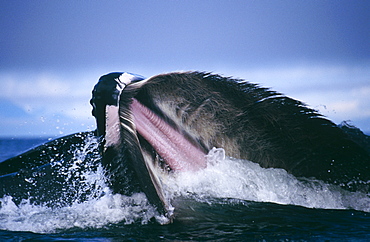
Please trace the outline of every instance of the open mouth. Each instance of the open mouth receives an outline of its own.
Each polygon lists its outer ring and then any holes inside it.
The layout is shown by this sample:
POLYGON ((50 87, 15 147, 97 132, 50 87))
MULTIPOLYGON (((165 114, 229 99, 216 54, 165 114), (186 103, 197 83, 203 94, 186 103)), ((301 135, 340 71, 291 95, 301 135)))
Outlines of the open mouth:
MULTIPOLYGON (((205 155, 207 151, 204 146, 184 130, 179 127, 157 108, 153 111, 141 102, 152 103, 151 97, 147 95, 138 95, 146 81, 142 78, 128 73, 112 73, 102 77, 94 89, 91 103, 93 107, 93 113, 97 122, 97 134, 104 136, 103 164, 116 180, 120 179, 120 168, 125 161, 134 169, 139 182, 149 201, 156 206, 158 210, 166 216, 171 217, 171 206, 163 191, 160 173, 183 171, 195 171, 206 167, 206 160, 205 155)), ((119 181, 117 185, 113 184, 114 192, 120 192, 119 181)))
POLYGON ((131 106, 131 110, 133 115, 133 120, 136 126, 137 131, 153 148, 159 156, 161 160, 165 161, 165 166, 174 171, 198 170, 206 167, 205 154, 198 146, 194 145, 195 141, 191 141, 182 134, 181 133, 185 131, 180 132, 166 122, 148 108, 141 104, 137 99, 133 99, 131 106))

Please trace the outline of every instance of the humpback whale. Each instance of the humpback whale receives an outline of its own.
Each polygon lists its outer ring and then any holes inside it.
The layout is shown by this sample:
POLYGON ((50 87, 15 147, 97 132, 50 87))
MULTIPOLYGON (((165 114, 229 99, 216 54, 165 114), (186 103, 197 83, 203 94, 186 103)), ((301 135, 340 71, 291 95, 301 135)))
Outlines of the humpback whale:
MULTIPOLYGON (((83 140, 93 135, 97 137, 97 144, 84 160, 92 157, 104 166, 109 185, 115 193, 126 194, 142 190, 160 213, 172 219, 172 207, 162 188, 161 176, 171 173, 186 171, 197 171, 207 167, 206 154, 214 147, 223 148, 227 156, 252 161, 264 168, 280 168, 297 177, 312 178, 336 185, 350 191, 361 191, 366 193, 370 192, 370 159, 369 138, 357 129, 346 126, 338 126, 303 103, 280 93, 247 81, 205 72, 176 72, 158 75, 148 78, 125 72, 114 72, 102 76, 94 87, 91 100, 92 114, 96 120, 97 128, 95 132, 85 132, 60 138, 21 155, 0 163, 0 196, 7 194, 17 194, 21 197, 28 192, 26 176, 36 173, 46 181, 53 179, 52 186, 59 185, 58 180, 46 174, 54 174, 55 170, 49 163, 60 156, 59 152, 65 153, 62 160, 71 160, 69 147, 77 145, 78 149, 82 149, 83 140), (19 184, 24 184, 27 190, 19 189, 19 184)), ((42 187, 41 192, 49 188, 42 187)), ((46 200, 51 198, 42 196, 46 200)))
POLYGON ((362 146, 335 124, 301 102, 274 91, 245 81, 202 72, 179 72, 159 75, 146 79, 127 73, 113 73, 103 76, 95 87, 91 101, 98 128, 97 132, 104 137, 103 163, 111 175, 112 186, 115 192, 122 193, 120 181, 125 180, 122 166, 128 164, 134 169, 149 200, 163 212, 168 211, 169 206, 162 193, 161 188, 153 167, 160 167, 166 172, 175 172, 183 170, 198 170, 207 166, 204 156, 214 147, 224 148, 227 156, 256 162, 265 168, 281 168, 297 177, 306 177, 313 178, 337 185, 352 191, 369 191, 370 171, 370 157, 368 148, 362 146))

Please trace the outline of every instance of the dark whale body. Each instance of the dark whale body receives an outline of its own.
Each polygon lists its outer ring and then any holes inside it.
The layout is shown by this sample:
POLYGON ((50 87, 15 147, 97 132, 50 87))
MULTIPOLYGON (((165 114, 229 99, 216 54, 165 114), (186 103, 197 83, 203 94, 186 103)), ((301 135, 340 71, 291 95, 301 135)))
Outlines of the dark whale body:
POLYGON ((369 153, 336 125, 305 105, 301 102, 287 97, 281 94, 245 81, 223 77, 206 73, 189 72, 187 73, 173 73, 155 76, 144 81, 142 85, 138 82, 129 85, 123 90, 119 104, 121 108, 120 112, 127 111, 133 97, 151 110, 169 124, 182 132, 206 152, 213 147, 221 147, 225 149, 228 156, 254 161, 264 167, 281 167, 297 177, 313 177, 352 189, 355 184, 347 184, 353 181, 368 181, 370 164, 369 153))
MULTIPOLYGON (((166 200, 153 167, 160 167, 166 172, 176 172, 201 169, 206 166, 204 156, 212 147, 224 148, 227 156, 253 161, 266 168, 281 168, 297 177, 315 178, 341 187, 351 191, 369 192, 370 166, 369 138, 357 129, 347 126, 339 127, 303 103, 266 88, 241 80, 200 72, 182 72, 158 75, 147 79, 127 73, 113 73, 102 76, 93 91, 91 102, 97 123, 96 135, 102 137, 102 142, 99 148, 102 157, 101 161, 108 175, 111 188, 117 193, 127 194, 128 183, 135 183, 131 191, 143 190, 150 201, 163 214, 171 218, 169 201, 166 200), (162 147, 169 147, 174 150, 168 153, 162 147), (165 144, 168 139, 172 144, 165 144)), ((0 171, 5 170, 0 180, 5 179, 10 170, 3 164, 11 164, 7 161, 0 164, 0 171)), ((16 158, 18 166, 10 171, 15 173, 29 165, 16 158)), ((3 187, 3 194, 7 194, 7 188, 3 187)))
MULTIPOLYGON (((149 167, 141 164, 152 164, 163 167, 163 162, 168 170, 177 170, 178 164, 171 164, 170 158, 162 157, 155 145, 157 138, 143 137, 136 116, 139 108, 145 108, 148 113, 148 122, 160 122, 159 126, 169 126, 177 133, 182 135, 189 144, 205 154, 213 147, 223 147, 227 156, 253 161, 265 168, 282 168, 297 177, 315 178, 329 183, 338 185, 347 190, 368 192, 370 177, 370 157, 368 142, 362 145, 346 132, 335 124, 301 102, 285 96, 279 93, 245 81, 201 72, 185 72, 158 75, 144 80, 136 79, 123 87, 115 105, 119 106, 120 126, 118 131, 120 138, 118 145, 106 145, 105 164, 114 181, 112 185, 116 192, 121 192, 119 181, 125 178, 119 167, 127 163, 135 168, 142 186, 147 186, 150 176, 156 191, 150 185, 148 199, 164 212, 168 208, 160 187, 149 167), (155 121, 151 121, 152 116, 155 121)), ((97 93, 104 82, 118 80, 117 73, 105 75, 95 87, 91 104, 105 106, 105 104, 96 102, 97 93)), ((96 108, 93 112, 97 119, 97 123, 101 122, 98 117, 104 116, 96 108)), ((104 126, 99 132, 105 134, 104 126)))

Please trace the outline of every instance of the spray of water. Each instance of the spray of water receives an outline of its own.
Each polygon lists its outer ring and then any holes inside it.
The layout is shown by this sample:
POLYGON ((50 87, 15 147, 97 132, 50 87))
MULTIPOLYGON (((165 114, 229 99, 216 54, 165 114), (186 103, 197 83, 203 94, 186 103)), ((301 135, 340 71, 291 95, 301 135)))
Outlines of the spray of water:
MULTIPOLYGON (((81 146, 72 147, 73 157, 71 160, 65 160, 62 154, 58 155, 58 161, 51 159, 50 162, 54 175, 58 178, 56 184, 63 183, 63 186, 54 189, 62 189, 62 191, 57 191, 49 190, 50 196, 53 201, 39 202, 35 199, 34 194, 30 193, 29 197, 19 202, 11 196, 5 196, 0 199, 0 230, 21 231, 29 231, 39 233, 51 233, 72 228, 101 228, 110 224, 121 223, 127 224, 138 223, 146 224, 151 220, 158 219, 160 221, 161 217, 153 206, 150 205, 144 193, 135 193, 130 196, 126 196, 118 194, 113 194, 107 184, 107 180, 104 170, 100 164, 100 156, 98 150, 98 140, 92 136, 86 138, 85 143, 81 146), (57 199, 54 194, 58 195, 57 199)), ((35 173, 30 177, 25 178, 27 186, 31 189, 43 188, 47 186, 47 181, 40 180, 39 175, 35 173)))
POLYGON ((257 164, 246 160, 241 160, 225 157, 225 150, 213 148, 208 155, 208 165, 206 169, 195 172, 185 172, 172 174, 169 179, 164 180, 167 188, 172 196, 187 196, 196 194, 197 198, 203 198, 205 202, 209 198, 232 198, 251 201, 262 202, 271 202, 281 204, 297 205, 312 208, 335 209, 353 209, 370 212, 370 199, 367 194, 346 191, 336 186, 327 184, 319 180, 307 179, 299 179, 288 173, 282 169, 270 168, 266 169, 261 167, 257 164))
MULTIPOLYGON (((212 149, 207 156, 208 164, 206 169, 195 172, 178 172, 163 176, 162 181, 165 192, 169 198, 173 199, 180 196, 199 199, 203 202, 214 203, 219 198, 224 202, 227 197, 231 201, 250 201, 297 205, 312 208, 337 209, 353 209, 370 212, 370 198, 365 194, 345 191, 337 187, 317 180, 299 179, 289 174, 285 170, 271 168, 267 169, 261 168, 258 164, 245 160, 240 160, 226 157, 223 149, 212 149)), ((67 166, 54 163, 55 167, 61 166, 60 172, 69 183, 69 189, 76 190, 71 204, 62 206, 52 207, 42 204, 34 204, 28 199, 24 199, 20 204, 16 204, 10 196, 0 197, 0 230, 29 231, 39 233, 50 233, 72 228, 101 228, 111 224, 122 223, 127 224, 138 223, 145 224, 156 219, 161 223, 161 217, 153 206, 149 204, 147 199, 143 193, 136 193, 130 196, 126 196, 118 194, 113 194, 107 185, 103 169, 92 159, 86 161, 86 154, 91 154, 97 141, 93 139, 86 139, 86 149, 80 149, 74 154, 75 160, 67 166)), ((71 196, 71 193, 66 193, 66 196, 71 196)), ((61 197, 61 201, 67 198, 61 197)))

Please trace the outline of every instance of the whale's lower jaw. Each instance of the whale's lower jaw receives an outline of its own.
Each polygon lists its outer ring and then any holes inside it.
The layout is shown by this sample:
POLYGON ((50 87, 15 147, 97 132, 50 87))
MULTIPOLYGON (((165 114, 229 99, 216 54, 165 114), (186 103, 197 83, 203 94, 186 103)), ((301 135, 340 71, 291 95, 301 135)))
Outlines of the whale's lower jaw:
MULTIPOLYGON (((206 167, 206 160, 205 153, 194 140, 189 141, 190 138, 182 135, 180 131, 171 126, 156 114, 139 102, 136 98, 130 100, 129 110, 119 113, 119 108, 115 106, 106 106, 106 125, 104 151, 103 154, 104 163, 118 167, 122 164, 129 162, 136 171, 137 177, 150 202, 155 205, 162 214, 169 218, 172 218, 172 207, 168 198, 165 196, 162 185, 161 176, 169 172, 182 171, 195 171, 206 167)), ((121 179, 118 175, 117 168, 114 172, 114 180, 121 179)), ((116 192, 121 192, 119 188, 115 188, 116 192)))

